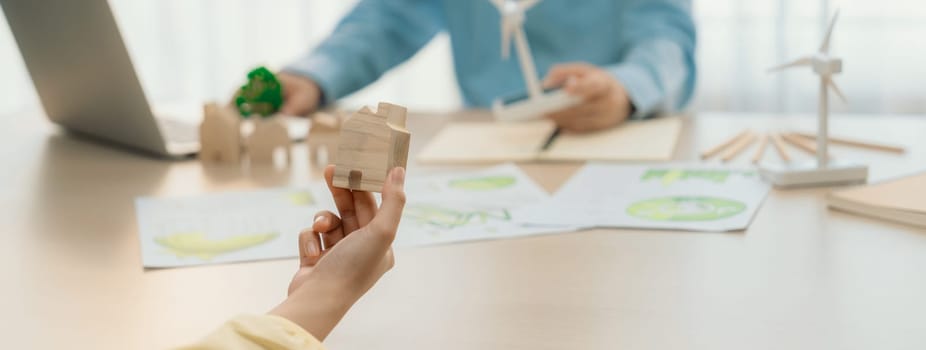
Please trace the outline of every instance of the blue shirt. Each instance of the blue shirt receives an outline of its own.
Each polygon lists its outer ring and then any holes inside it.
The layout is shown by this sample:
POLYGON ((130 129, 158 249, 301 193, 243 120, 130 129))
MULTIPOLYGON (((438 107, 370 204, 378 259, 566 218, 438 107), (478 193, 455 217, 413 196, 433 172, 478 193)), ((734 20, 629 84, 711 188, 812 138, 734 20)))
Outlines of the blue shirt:
MULTIPOLYGON (((448 31, 451 42, 456 75, 466 104, 470 106, 488 106, 496 98, 526 90, 514 47, 508 60, 501 59, 500 15, 490 0, 362 0, 341 21, 331 35, 305 57, 286 67, 285 71, 310 77, 320 86, 328 103, 360 89, 376 80, 388 70, 409 58, 441 31, 448 31)), ((554 64, 581 60, 605 68, 625 86, 639 117, 662 111, 673 111, 681 108, 691 99, 696 73, 694 58, 696 35, 689 0, 544 0, 526 12, 525 30, 541 80, 554 64)))

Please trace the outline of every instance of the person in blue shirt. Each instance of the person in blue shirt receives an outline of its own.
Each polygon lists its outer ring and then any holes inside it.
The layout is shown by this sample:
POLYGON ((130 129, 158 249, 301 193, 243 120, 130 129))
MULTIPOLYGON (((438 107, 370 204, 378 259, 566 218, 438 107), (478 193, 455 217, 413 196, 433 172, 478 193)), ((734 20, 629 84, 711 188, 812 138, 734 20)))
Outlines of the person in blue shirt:
MULTIPOLYGON (((544 0, 527 11, 524 27, 539 73, 547 87, 561 86, 570 94, 581 97, 584 102, 576 106, 547 115, 562 129, 575 132, 593 131, 614 126, 629 118, 643 118, 661 112, 670 112, 683 108, 692 96, 696 74, 694 59, 696 36, 689 0, 544 0)), ((412 56, 442 30, 449 32, 457 80, 466 105, 470 107, 488 107, 494 99, 526 90, 517 59, 501 60, 499 13, 490 0, 361 0, 341 21, 331 35, 307 55, 284 68, 280 78, 284 86, 283 114, 304 115, 370 84, 389 70, 412 56)))

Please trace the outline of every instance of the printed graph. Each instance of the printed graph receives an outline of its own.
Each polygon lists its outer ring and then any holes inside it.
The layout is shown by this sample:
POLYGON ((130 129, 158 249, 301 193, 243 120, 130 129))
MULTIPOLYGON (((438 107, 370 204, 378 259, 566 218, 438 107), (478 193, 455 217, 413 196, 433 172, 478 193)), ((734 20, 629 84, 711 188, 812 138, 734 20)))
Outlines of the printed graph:
POLYGON ((250 234, 243 234, 230 236, 222 238, 211 238, 202 232, 181 232, 158 237, 154 237, 154 241, 172 254, 180 258, 193 257, 208 261, 219 255, 225 254, 257 246, 273 240, 279 237, 279 233, 275 232, 250 234))
POLYGON ((645 172, 640 180, 643 182, 658 180, 665 186, 671 185, 681 181, 696 180, 701 180, 720 184, 726 183, 731 176, 755 177, 756 173, 752 171, 717 170, 707 169, 650 169, 645 172))
POLYGON ((511 214, 507 209, 485 210, 465 210, 449 208, 441 206, 428 204, 416 204, 406 207, 403 219, 408 220, 419 225, 440 229, 454 229, 484 225, 494 222, 507 222, 511 220, 511 214))

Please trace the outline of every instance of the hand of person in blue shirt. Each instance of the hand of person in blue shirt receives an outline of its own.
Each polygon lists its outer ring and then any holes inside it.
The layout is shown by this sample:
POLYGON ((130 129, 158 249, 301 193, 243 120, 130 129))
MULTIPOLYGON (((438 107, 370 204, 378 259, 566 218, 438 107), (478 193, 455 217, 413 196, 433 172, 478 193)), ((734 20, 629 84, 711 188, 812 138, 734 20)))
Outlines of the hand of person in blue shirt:
POLYGON ((623 122, 631 115, 633 110, 629 95, 624 87, 613 74, 606 70, 587 63, 567 63, 553 66, 544 81, 544 87, 552 87, 561 86, 568 94, 581 98, 583 102, 570 108, 547 115, 557 126, 566 131, 575 132, 589 132, 613 127, 623 122))
POLYGON ((279 72, 276 77, 282 85, 283 103, 280 109, 280 113, 285 115, 300 116, 306 116, 315 111, 321 103, 322 93, 318 85, 312 80, 306 77, 294 74, 283 72, 279 72))

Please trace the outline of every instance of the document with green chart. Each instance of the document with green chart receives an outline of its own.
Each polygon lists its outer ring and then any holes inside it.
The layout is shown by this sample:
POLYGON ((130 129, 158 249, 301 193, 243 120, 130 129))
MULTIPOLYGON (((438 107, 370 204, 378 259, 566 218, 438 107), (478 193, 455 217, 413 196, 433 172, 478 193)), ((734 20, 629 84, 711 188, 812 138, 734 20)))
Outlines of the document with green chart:
POLYGON ((599 227, 659 229, 697 231, 733 231, 746 229, 770 189, 753 169, 741 169, 699 164, 618 165, 593 163, 584 167, 574 176, 548 201, 523 209, 518 213, 525 222, 535 225, 567 225, 584 228, 599 227))

